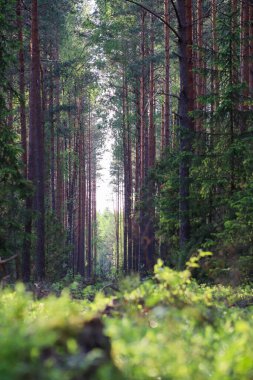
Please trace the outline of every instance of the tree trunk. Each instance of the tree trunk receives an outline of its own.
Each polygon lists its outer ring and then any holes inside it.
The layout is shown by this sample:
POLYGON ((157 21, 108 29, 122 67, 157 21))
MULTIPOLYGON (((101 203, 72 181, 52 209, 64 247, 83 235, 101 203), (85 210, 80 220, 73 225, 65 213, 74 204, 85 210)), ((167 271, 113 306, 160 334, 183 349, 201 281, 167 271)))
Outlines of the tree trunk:
MULTIPOLYGON (((154 65, 154 56, 155 52, 154 48, 155 44, 154 27, 154 17, 150 16, 151 23, 150 42, 150 52, 149 83, 149 145, 149 150, 148 165, 149 169, 153 168, 155 164, 156 154, 156 132, 154 119, 155 111, 155 88, 154 65)), ((149 174, 147 185, 146 204, 146 246, 148 262, 148 270, 152 270, 155 260, 155 228, 154 230, 155 214, 154 200, 155 192, 155 186, 153 178, 149 174)))
POLYGON ((140 149, 141 141, 141 126, 140 103, 139 80, 137 76, 135 87, 135 101, 136 123, 135 149, 135 196, 134 203, 135 201, 134 209, 133 232, 133 241, 134 239, 133 248, 133 267, 134 271, 139 271, 140 249, 140 228, 138 220, 139 207, 140 193, 140 183, 141 161, 140 149))
MULTIPOLYGON (((217 64, 214 62, 216 61, 218 52, 217 39, 216 26, 217 28, 217 5, 216 0, 212 0, 211 5, 211 13, 212 33, 212 54, 213 56, 211 80, 211 89, 212 93, 216 98, 219 91, 219 87, 218 72, 217 64)), ((211 107, 211 112, 213 112, 217 109, 218 103, 217 99, 215 102, 212 102, 211 107)))
POLYGON ((90 100, 89 98, 89 102, 88 129, 88 227, 88 236, 87 257, 87 265, 88 263, 87 272, 87 276, 90 281, 92 274, 92 182, 92 167, 91 169, 92 163, 92 132, 91 128, 92 128, 91 122, 92 124, 91 117, 91 105, 90 100))
POLYGON ((77 271, 81 276, 85 276, 85 213, 86 203, 85 168, 84 145, 84 132, 83 127, 81 123, 81 114, 82 108, 81 101, 79 98, 78 107, 78 116, 79 138, 79 179, 78 194, 79 198, 78 219, 79 219, 78 224, 78 241, 77 264, 77 271))
MULTIPOLYGON (((22 158, 24 169, 24 177, 28 179, 28 175, 27 142, 27 136, 26 115, 25 92, 25 61, 24 57, 23 34, 22 4, 21 0, 17 0, 16 10, 17 18, 18 37, 19 43, 19 81, 20 103, 20 114, 21 136, 21 142, 23 151, 22 158)), ((22 255, 22 278, 24 282, 30 282, 30 268, 31 240, 32 224, 31 220, 31 216, 32 200, 30 195, 26 199, 26 207, 28 215, 26 216, 25 227, 25 232, 22 255)))
POLYGON ((180 151, 182 156, 180 161, 179 176, 180 183, 179 184, 179 211, 180 217, 179 238, 181 250, 185 250, 186 245, 190 238, 189 195, 190 188, 189 173, 190 167, 192 134, 194 129, 193 121, 189 114, 189 112, 193 110, 194 98, 192 63, 192 4, 191 0, 178 1, 178 12, 180 19, 180 24, 178 29, 179 39, 178 47, 179 47, 180 88, 179 108, 180 128, 180 151))
MULTIPOLYGON (((63 226, 64 220, 64 184, 63 161, 62 157, 63 153, 63 139, 61 135, 62 134, 61 130, 60 109, 60 78, 58 72, 55 81, 55 95, 56 117, 56 159, 56 171, 57 169, 56 176, 56 213, 58 220, 63 226)), ((59 65, 59 56, 58 35, 57 38, 54 59, 56 60, 56 64, 59 65)))
MULTIPOLYGON (((170 90, 170 30, 166 24, 164 25, 165 43, 165 69, 164 100, 164 130, 163 134, 164 136, 164 144, 163 149, 169 147, 170 145, 170 94, 169 96, 170 90)), ((166 23, 169 24, 169 0, 164 0, 164 18, 166 23)))
POLYGON ((124 225, 123 244, 124 248, 123 255, 123 267, 125 275, 128 271, 128 226, 129 212, 128 205, 129 207, 128 196, 129 182, 128 169, 129 171, 128 164, 128 153, 127 130, 127 120, 126 91, 126 87, 125 68, 123 68, 123 74, 122 97, 122 126, 123 148, 123 154, 124 176, 124 222, 123 220, 124 225))
POLYGON ((130 274, 133 270, 133 241, 132 218, 132 146, 131 129, 129 119, 129 109, 128 88, 128 84, 126 80, 125 87, 126 109, 126 131, 127 137, 126 135, 127 142, 126 140, 127 146, 126 145, 127 154, 126 158, 127 170, 127 185, 126 189, 127 195, 127 234, 128 234, 127 239, 128 246, 127 250, 128 250, 127 254, 128 258, 128 271, 130 274))
MULTIPOLYGON (((250 98, 252 98, 253 92, 253 7, 251 6, 249 6, 249 94, 250 98)), ((250 107, 251 111, 253 108, 252 104, 250 107)))
MULTIPOLYGON (((196 108, 199 112, 200 111, 202 110, 202 106, 201 101, 199 98, 203 95, 203 86, 204 86, 202 70, 203 70, 203 17, 202 0, 198 0, 197 3, 197 45, 196 64, 197 72, 195 75, 196 100, 196 108)), ((201 121, 201 117, 200 114, 197 118, 195 125, 197 133, 198 131, 199 133, 202 129, 201 121)))
POLYGON ((154 166, 156 157, 156 133, 154 120, 155 106, 155 88, 154 65, 154 52, 155 54, 154 47, 155 42, 154 27, 154 18, 155 17, 151 16, 151 21, 150 44, 150 60, 151 58, 150 66, 149 75, 150 73, 149 102, 149 163, 148 165, 150 169, 154 166))
MULTIPOLYGON (((51 194, 51 206, 53 211, 55 211, 56 206, 55 195, 55 138, 54 117, 54 86, 53 69, 53 65, 51 65, 50 72, 50 82, 49 97, 49 101, 50 123, 50 172, 51 194)), ((53 59, 52 46, 51 48, 51 59, 53 59)))
MULTIPOLYGON (((246 2, 242 1, 241 4, 241 81, 245 86, 243 91, 242 106, 241 108, 243 112, 248 110, 249 92, 249 67, 250 63, 249 54, 250 50, 249 33, 249 5, 247 1, 246 2)), ((246 127, 244 123, 241 123, 241 132, 245 131, 246 127)))
POLYGON ((31 72, 30 95, 30 133, 29 142, 30 146, 29 159, 29 179, 33 181, 35 189, 33 204, 33 208, 36 213, 36 220, 35 224, 36 228, 36 278, 39 280, 43 280, 45 276, 45 227, 44 190, 44 145, 42 120, 41 99, 40 63, 39 37, 38 24, 38 7, 37 0, 32 0, 32 21, 31 44, 31 72))
POLYGON ((116 201, 115 220, 116 248, 116 268, 117 274, 119 271, 119 267, 120 247, 120 239, 119 241, 120 235, 120 169, 119 162, 116 164, 118 165, 117 170, 117 182, 116 201))
POLYGON ((148 164, 148 135, 146 119, 146 96, 147 98, 146 89, 146 64, 145 60, 146 56, 146 27, 145 23, 146 15, 146 11, 142 10, 141 13, 141 47, 140 51, 141 53, 141 67, 140 90, 140 213, 139 217, 140 231, 140 269, 144 272, 148 269, 149 265, 148 261, 147 242, 147 221, 146 214, 144 206, 145 202, 145 191, 144 187, 146 184, 148 164))
POLYGON ((19 81, 20 103, 20 114, 21 136, 21 141, 23 152, 22 158, 24 167, 24 177, 27 178, 27 140, 26 119, 26 115, 25 92, 25 62, 24 57, 23 34, 23 29, 22 8, 22 4, 21 0, 17 0, 17 6, 16 10, 17 16, 18 36, 19 44, 19 81))
POLYGON ((94 152, 93 162, 92 181, 92 218, 93 234, 92 232, 93 238, 93 266, 94 276, 96 276, 97 258, 97 225, 96 196, 96 188, 97 190, 96 181, 96 156, 94 152))

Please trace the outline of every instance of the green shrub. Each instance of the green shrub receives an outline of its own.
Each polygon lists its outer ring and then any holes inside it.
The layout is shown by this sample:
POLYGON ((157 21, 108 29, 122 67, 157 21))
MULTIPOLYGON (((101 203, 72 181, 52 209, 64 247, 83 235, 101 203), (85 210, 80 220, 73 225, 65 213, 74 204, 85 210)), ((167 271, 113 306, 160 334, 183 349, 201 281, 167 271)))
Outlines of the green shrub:
MULTIPOLYGON (((15 290, 6 289, 0 293, 0 380, 40 379, 45 380, 144 380, 148 379, 177 380, 207 380, 251 380, 253 376, 252 344, 253 338, 253 294, 251 285, 235 288, 218 285, 214 286, 200 285, 192 277, 191 273, 198 265, 199 260, 210 253, 200 251, 198 255, 190 259, 185 270, 180 272, 172 270, 159 261, 155 267, 154 277, 142 282, 136 277, 127 279, 121 283, 120 290, 115 296, 107 297, 100 291, 95 294, 96 286, 88 286, 82 291, 86 298, 93 297, 94 301, 87 299, 74 299, 64 290, 61 297, 50 296, 39 300, 34 300, 31 294, 27 293, 22 285, 18 285, 15 290), (110 337, 111 345, 105 335, 110 337)), ((72 283, 71 292, 79 291, 78 284, 72 283)))

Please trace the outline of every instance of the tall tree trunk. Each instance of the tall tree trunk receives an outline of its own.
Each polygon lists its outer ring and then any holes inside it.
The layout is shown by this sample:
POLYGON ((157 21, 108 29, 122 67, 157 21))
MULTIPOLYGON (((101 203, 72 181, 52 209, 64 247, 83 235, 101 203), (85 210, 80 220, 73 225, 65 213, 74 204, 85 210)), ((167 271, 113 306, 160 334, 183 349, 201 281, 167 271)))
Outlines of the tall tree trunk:
MULTIPOLYGON (((231 29, 230 31, 231 35, 230 42, 229 73, 229 81, 230 87, 238 83, 238 69, 236 64, 237 58, 237 46, 235 37, 237 32, 238 12, 238 0, 231 0, 231 7, 232 11, 231 22, 231 29)), ((230 193, 233 193, 235 189, 235 156, 233 150, 231 148, 230 159, 230 193)), ((234 107, 231 107, 229 112, 230 122, 230 144, 232 148, 234 141, 235 125, 235 120, 234 107)))
POLYGON ((70 181, 69 189, 68 204, 67 202, 68 208, 68 241, 73 247, 72 254, 71 252, 70 259, 70 263, 72 263, 72 269, 74 274, 74 264, 75 248, 74 250, 75 242, 75 210, 74 205, 76 196, 77 172, 77 161, 76 159, 78 147, 77 146, 77 141, 76 136, 74 136, 72 149, 73 149, 75 157, 71 166, 72 166, 71 172, 69 181, 70 181))
POLYGON ((160 147, 161 157, 163 152, 164 151, 165 143, 165 122, 164 117, 165 119, 164 106, 164 101, 161 108, 161 121, 160 138, 160 147))
MULTIPOLYGON (((69 206, 69 219, 70 237, 70 241, 73 247, 71 256, 72 262, 72 268, 73 274, 76 273, 79 244, 79 215, 78 211, 80 206, 76 207, 79 199, 78 188, 79 170, 77 162, 79 157, 79 149, 80 129, 76 116, 74 122, 75 129, 73 143, 74 155, 74 159, 71 180, 69 200, 68 204, 69 206)), ((75 104, 77 104, 77 99, 75 99, 75 104)), ((86 192, 86 182, 84 186, 86 192)))
POLYGON ((179 37, 179 41, 178 45, 179 49, 180 86, 179 110, 180 126, 180 151, 182 155, 180 163, 179 174, 180 183, 179 184, 179 207, 180 221, 179 234, 180 248, 185 251, 186 244, 189 240, 190 236, 189 197, 190 193, 190 186, 189 175, 190 167, 192 134, 194 129, 193 121, 188 112, 193 111, 194 99, 192 53, 192 4, 191 0, 178 0, 178 13, 180 18, 180 22, 178 30, 179 37))
POLYGON ((88 235, 87 256, 87 275, 89 280, 91 279, 92 275, 92 130, 91 109, 91 102, 89 97, 89 103, 88 108, 89 106, 88 125, 88 227, 88 235))
POLYGON ((141 13, 141 58, 142 62, 140 82, 140 187, 142 186, 144 182, 145 170, 145 132, 146 128, 145 111, 145 28, 145 24, 146 12, 142 10, 141 13))
MULTIPOLYGON (((24 169, 24 176, 26 179, 28 175, 27 142, 26 110, 25 95, 25 61, 24 56, 23 33, 22 3, 21 0, 17 0, 16 8, 17 20, 18 33, 19 47, 19 81, 20 103, 20 114, 21 136, 21 142, 23 151, 22 158, 24 169)), ((32 227, 31 216, 32 200, 30 194, 26 199, 26 207, 28 215, 26 216, 25 227, 25 232, 22 255, 22 277, 24 282, 30 282, 30 270, 31 237, 32 227)))
MULTIPOLYGON (((55 138, 54 117, 54 86, 53 69, 53 65, 51 65, 50 72, 50 82, 49 97, 49 101, 50 123, 50 167, 51 199, 51 206, 53 211, 55 211, 56 206, 55 195, 55 138)), ((51 48, 51 59, 53 59, 52 46, 51 48)))
MULTIPOLYGON (((252 99, 253 91, 253 8, 250 4, 249 9, 249 95, 252 99)), ((253 108, 252 104, 250 107, 251 111, 253 108)))
POLYGON ((117 168, 117 181, 116 200, 115 220, 115 227, 116 247, 116 268, 117 274, 119 271, 119 267, 120 247, 120 202, 120 170, 119 161, 118 159, 117 168))
MULTIPOLYGON (((170 145, 170 94, 169 96, 170 90, 170 30, 166 24, 164 25, 165 43, 165 73, 164 96, 164 131, 163 133, 164 139, 163 149, 169 147, 170 145)), ((169 24, 170 20, 169 19, 169 0, 164 0, 164 18, 166 23, 169 24)))
POLYGON ((123 265, 124 273, 127 273, 129 268, 128 267, 128 228, 129 210, 128 205, 129 207, 128 196, 129 196, 128 191, 129 187, 128 164, 128 153, 127 130, 127 110, 126 101, 127 103, 126 94, 126 87, 125 68, 123 68, 123 74, 122 97, 122 126, 123 148, 123 154, 124 176, 124 219, 123 224, 124 222, 123 244, 124 248, 123 255, 123 265))
POLYGON ((147 242, 147 235, 146 214, 143 205, 145 201, 145 191, 144 187, 146 183, 148 164, 148 136, 146 118, 146 100, 147 96, 146 91, 146 64, 145 60, 146 56, 146 11, 142 10, 141 13, 141 44, 140 48, 141 58, 141 66, 140 89, 140 213, 139 217, 140 229, 140 263, 141 269, 144 273, 148 269, 149 265, 148 261, 147 242))
MULTIPOLYGON (((249 92, 249 68, 250 62, 249 55, 250 51, 249 32, 249 15, 250 17, 249 10, 249 5, 247 1, 242 1, 241 4, 241 81, 245 86, 244 91, 243 89, 242 110, 244 111, 248 110, 249 92)), ((244 123, 241 123, 241 132, 245 131, 246 127, 244 123)))
POLYGON ((137 76, 135 87, 135 101, 136 123, 135 150, 135 186, 134 209, 133 232, 133 241, 134 239, 133 248, 133 268, 135 271, 139 271, 140 249, 140 228, 138 220, 139 209, 140 193, 140 183, 141 161, 140 149, 141 141, 141 126, 140 103, 139 80, 137 76))
POLYGON ((81 101, 79 98, 78 107, 78 116, 79 138, 79 179, 78 194, 79 198, 78 219, 79 219, 78 224, 78 241, 77 264, 77 273, 84 277, 85 271, 85 213, 86 203, 85 168, 84 145, 84 132, 83 127, 81 121, 81 114, 82 108, 81 101))
MULTIPOLYGON (((56 139, 56 170, 57 168, 56 177, 56 213, 59 221, 63 227, 64 219, 64 183, 63 160, 62 156, 63 154, 63 139, 61 135, 62 134, 61 130, 60 107, 60 77, 58 72, 55 81, 55 95, 56 117, 56 132, 57 130, 56 139)), ((59 46, 58 35, 56 39, 55 56, 56 64, 59 65, 59 46)))
MULTIPOLYGON (((216 0, 212 0, 211 5, 211 13, 212 33, 212 50, 213 60, 212 64, 211 85, 211 89, 213 96, 214 94, 217 99, 217 95, 219 91, 218 69, 216 62, 218 52, 217 39, 216 26, 217 28, 217 4, 216 0)), ((218 101, 216 101, 211 103, 211 112, 215 111, 218 105, 218 101)), ((211 138, 212 140, 212 136, 211 134, 211 138)))
POLYGON ((36 219, 35 223, 36 229, 36 276, 38 280, 43 280, 45 276, 45 220, 44 197, 44 145, 42 120, 41 97, 40 64, 39 36, 38 25, 38 7, 37 0, 32 0, 32 21, 31 44, 31 72, 30 95, 30 133, 29 142, 30 146, 29 159, 29 179, 33 181, 35 189, 33 204, 34 211, 36 212, 36 219))
POLYGON ((127 240, 128 246, 127 250, 128 262, 128 270, 130 274, 133 270, 133 246, 132 213, 132 144, 131 129, 129 119, 129 109, 128 88, 128 84, 126 80, 125 85, 126 111, 126 132, 127 134, 126 139, 127 147, 126 145, 127 154, 126 159, 127 163, 127 172, 126 174, 128 178, 127 181, 127 185, 126 189, 127 195, 127 234, 127 240))
MULTIPOLYGON (((149 150, 148 165, 149 169, 153 168, 155 164, 156 154, 156 133, 154 117, 155 115, 155 91, 154 60, 155 49, 154 48, 155 44, 154 25, 154 17, 150 16, 151 23, 150 40, 150 56, 149 79, 149 145, 149 150)), ((148 262, 148 269, 152 271, 155 260, 155 228, 154 230, 155 214, 154 200, 155 192, 155 186, 153 178, 149 174, 147 185, 148 191, 146 195, 146 223, 147 235, 146 242, 148 262)))
POLYGON ((22 4, 21 0, 17 0, 17 6, 16 10, 17 16, 18 36, 19 44, 19 81, 20 103, 20 114, 21 136, 21 141, 23 152, 22 158, 24 167, 24 177, 27 178, 27 138, 26 119, 26 115, 25 92, 25 61, 24 57, 23 34, 23 29, 22 8, 22 4))
POLYGON ((156 157, 156 133, 154 120, 155 106, 155 87, 154 64, 154 53, 155 55, 154 46, 155 42, 154 27, 154 18, 155 17, 151 16, 151 21, 150 44, 150 59, 151 59, 149 71, 150 76, 149 97, 149 160, 148 165, 150 169, 154 166, 156 157))
MULTIPOLYGON (((197 72, 195 75, 196 98, 196 108, 199 112, 200 111, 202 110, 202 106, 201 101, 199 98, 203 95, 203 88, 204 86, 202 70, 203 70, 203 11, 202 6, 203 8, 202 0, 197 0, 197 45, 196 64, 197 72)), ((202 131, 201 119, 200 115, 199 117, 198 115, 195 125, 197 133, 198 132, 202 131)))
POLYGON ((92 218, 93 234, 92 232, 93 238, 93 249, 92 247, 93 255, 93 266, 94 276, 96 276, 97 258, 97 213, 96 198, 97 194, 96 175, 96 155, 94 151, 93 163, 93 167, 92 176, 93 176, 92 183, 92 218))

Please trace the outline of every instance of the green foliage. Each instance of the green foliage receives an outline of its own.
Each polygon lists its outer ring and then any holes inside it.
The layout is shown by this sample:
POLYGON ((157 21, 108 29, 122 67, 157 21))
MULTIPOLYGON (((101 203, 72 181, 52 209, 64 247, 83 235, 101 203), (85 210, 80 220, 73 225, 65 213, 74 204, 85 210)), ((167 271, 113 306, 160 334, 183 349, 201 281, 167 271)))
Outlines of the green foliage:
POLYGON ((19 159, 20 150, 15 140, 15 135, 6 125, 2 125, 0 136, 0 216, 0 255, 5 257, 19 250, 22 240, 22 223, 24 220, 24 212, 22 209, 22 200, 31 189, 27 181, 24 180, 19 159))
POLYGON ((0 22, 1 26, 0 35, 0 75, 1 79, 0 88, 0 257, 6 257, 19 252, 23 238, 22 225, 24 221, 23 201, 27 193, 31 192, 31 185, 24 180, 22 173, 22 169, 20 157, 21 155, 21 150, 19 145, 18 138, 13 125, 8 125, 8 111, 6 106, 7 96, 10 92, 10 87, 7 78, 8 71, 13 64, 15 55, 17 51, 17 47, 13 41, 12 37, 15 20, 15 1, 4 1, 0 0, 0 22))
MULTIPOLYGON (((174 379, 185 380, 210 378, 216 380, 250 380, 253 375, 252 347, 253 331, 253 300, 251 287, 238 288, 198 285, 191 274, 200 259, 210 255, 209 252, 200 251, 198 255, 189 260, 187 269, 178 273, 167 267, 160 260, 155 267, 154 278, 143 282, 136 277, 126 279, 120 286, 121 290, 113 297, 105 297, 101 292, 97 293, 93 302, 87 300, 71 300, 67 292, 63 292, 60 298, 50 296, 37 301, 19 285, 13 290, 5 290, 0 293, 0 365, 1 380, 41 379, 70 380, 74 379, 119 380, 174 379), (84 349, 84 342, 87 338, 91 347, 97 342, 106 342, 106 338, 99 339, 100 330, 97 326, 94 335, 87 328, 98 321, 98 317, 102 319, 105 326, 105 332, 111 341, 111 358, 105 359, 105 352, 109 346, 104 344, 89 351, 84 349)), ((85 290, 86 296, 95 289, 88 286, 85 290)))
MULTIPOLYGON (((107 318, 107 331, 112 340, 113 354, 115 362, 124 374, 127 379, 201 379, 251 379, 253 372, 253 364, 250 347, 252 336, 252 307, 246 311, 235 307, 229 307, 241 297, 251 297, 252 304, 252 288, 239 289, 235 291, 230 288, 199 286, 191 278, 190 271, 176 272, 164 266, 159 262, 155 268, 155 280, 142 283, 130 292, 125 292, 121 297, 120 307, 116 308, 113 318, 107 318)), ((201 252, 199 257, 206 254, 201 252)))
POLYGON ((18 285, 14 291, 6 290, 0 295, 0 316, 1 320, 0 329, 0 339, 1 343, 0 352, 0 371, 2 380, 39 379, 52 380, 82 378, 77 376, 83 376, 87 379, 91 379, 90 371, 100 363, 106 362, 105 353, 102 349, 103 343, 92 350, 88 349, 89 345, 94 347, 97 343, 93 341, 92 328, 86 325, 97 313, 100 308, 104 306, 104 302, 99 300, 94 303, 94 311, 86 305, 85 300, 81 304, 77 302, 72 302, 66 292, 60 298, 50 297, 41 301, 34 301, 31 295, 26 293, 22 285, 18 285))
POLYGON ((66 233, 54 214, 50 212, 47 212, 46 217, 46 234, 45 238, 46 242, 46 267, 47 277, 48 281, 53 281, 55 282, 63 278, 66 274, 69 262, 71 247, 70 245, 66 243, 67 238, 66 233))
POLYGON ((113 267, 113 260, 115 256, 115 228, 116 230, 115 221, 115 217, 112 212, 107 209, 102 213, 98 215, 98 240, 97 244, 98 250, 98 264, 97 271, 99 272, 99 276, 103 278, 108 277, 112 275, 113 267))
MULTIPOLYGON (((197 248, 210 249, 215 253, 206 270, 195 271, 196 275, 202 276, 202 280, 220 281, 237 283, 249 281, 252 276, 252 177, 253 163, 251 154, 253 145, 252 134, 252 110, 245 110, 245 89, 248 84, 242 84, 240 78, 240 44, 239 15, 231 11, 230 3, 225 3, 222 12, 217 11, 216 42, 219 47, 217 52, 203 49, 203 59, 210 63, 210 67, 214 67, 214 72, 206 71, 200 73, 207 83, 206 94, 199 99, 202 111, 198 109, 191 114, 197 123, 201 123, 201 129, 195 131, 191 137, 192 152, 188 155, 191 163, 189 177, 190 186, 189 203, 189 216, 191 227, 191 232, 186 251, 191 255, 197 248)), ((187 261, 188 257, 179 251, 179 163, 184 158, 177 147, 165 155, 156 168, 156 182, 159 190, 157 194, 157 206, 159 218, 158 229, 161 243, 166 245, 167 261, 170 265, 177 266, 180 260, 187 261)))

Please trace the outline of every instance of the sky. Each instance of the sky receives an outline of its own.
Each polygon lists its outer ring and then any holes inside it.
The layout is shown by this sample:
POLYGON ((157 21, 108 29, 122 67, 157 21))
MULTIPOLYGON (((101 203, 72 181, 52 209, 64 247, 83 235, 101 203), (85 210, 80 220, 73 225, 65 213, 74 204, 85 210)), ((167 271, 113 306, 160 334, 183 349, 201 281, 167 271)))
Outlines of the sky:
POLYGON ((97 212, 103 212, 107 208, 113 212, 113 191, 112 186, 110 183, 111 180, 110 175, 110 166, 112 159, 112 155, 111 151, 112 139, 108 134, 105 143, 105 149, 102 155, 100 163, 101 168, 99 177, 97 181, 97 212))
MULTIPOLYGON (((111 134, 107 134, 104 143, 105 148, 103 153, 100 159, 99 166, 102 168, 99 172, 99 176, 97 180, 97 211, 101 213, 107 208, 113 212, 113 189, 110 183, 111 179, 110 174, 110 167, 112 159, 112 139, 110 135, 111 134)), ((83 6, 88 5, 90 13, 93 13, 95 9, 95 0, 85 0, 83 6)))

